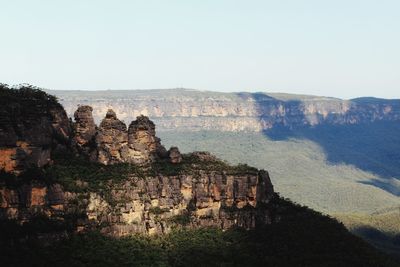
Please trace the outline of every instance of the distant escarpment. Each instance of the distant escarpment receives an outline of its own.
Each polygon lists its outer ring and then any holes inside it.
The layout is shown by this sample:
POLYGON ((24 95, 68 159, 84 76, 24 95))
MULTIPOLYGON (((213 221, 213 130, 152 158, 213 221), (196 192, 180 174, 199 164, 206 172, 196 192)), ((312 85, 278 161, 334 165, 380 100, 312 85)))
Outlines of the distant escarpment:
POLYGON ((41 231, 47 232, 53 229, 56 233, 78 232, 96 229, 114 236, 121 236, 136 233, 166 233, 177 227, 190 227, 212 226, 224 229, 238 226, 249 229, 270 223, 273 217, 268 206, 274 192, 268 173, 245 165, 231 166, 207 153, 199 152, 182 155, 177 147, 166 150, 155 133, 155 125, 147 116, 139 116, 127 126, 112 109, 108 110, 102 122, 97 126, 92 115, 93 109, 89 106, 79 106, 74 113, 75 121, 69 120, 63 108, 55 98, 39 90, 29 87, 14 90, 2 85, 0 89, 1 98, 0 151, 0 222, 31 229, 38 225, 52 225, 41 231))
POLYGON ((262 131, 277 127, 285 127, 291 129, 302 127, 321 125, 341 125, 360 124, 381 121, 400 121, 400 100, 396 99, 359 98, 347 100, 325 97, 268 93, 225 93, 180 89, 171 89, 169 90, 138 90, 80 91, 50 91, 59 97, 68 114, 72 115, 77 104, 84 103, 89 104, 95 109, 94 116, 95 121, 100 121, 110 107, 119 114, 121 119, 131 120, 142 114, 151 117, 156 123, 159 130, 190 131, 210 130, 231 131, 262 131))

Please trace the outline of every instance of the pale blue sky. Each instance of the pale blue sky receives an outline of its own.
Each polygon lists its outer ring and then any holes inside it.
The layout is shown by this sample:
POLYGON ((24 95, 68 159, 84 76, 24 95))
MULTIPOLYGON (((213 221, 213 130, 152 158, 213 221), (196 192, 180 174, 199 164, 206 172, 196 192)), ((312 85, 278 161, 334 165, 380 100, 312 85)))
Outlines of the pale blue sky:
POLYGON ((24 82, 51 89, 141 89, 181 87, 221 91, 264 91, 312 94, 349 98, 359 96, 373 96, 400 99, 400 0, 359 0, 279 0, 271 1, 197 0, 132 1, 46 0, 39 1, 0 0, 0 81, 11 85, 24 82))

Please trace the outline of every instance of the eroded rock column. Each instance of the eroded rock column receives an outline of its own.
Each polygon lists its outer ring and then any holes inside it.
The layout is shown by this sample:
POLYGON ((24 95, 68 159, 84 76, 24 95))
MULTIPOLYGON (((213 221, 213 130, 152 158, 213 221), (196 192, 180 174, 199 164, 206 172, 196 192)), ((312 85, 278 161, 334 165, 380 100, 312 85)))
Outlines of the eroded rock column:
POLYGON ((123 122, 118 119, 114 111, 110 109, 107 113, 106 116, 102 121, 99 127, 97 136, 96 137, 96 142, 98 153, 98 162, 106 165, 121 162, 125 162, 128 157, 128 136, 126 126, 123 122))
POLYGON ((165 151, 165 148, 162 147, 160 143, 160 139, 155 136, 155 124, 147 117, 142 115, 138 117, 137 116, 137 120, 131 122, 129 126, 128 133, 129 157, 129 162, 140 164, 153 161, 157 156, 160 151, 165 151))
POLYGON ((79 106, 77 110, 75 111, 74 115, 75 121, 74 126, 74 130, 75 134, 73 138, 73 142, 74 146, 78 151, 78 153, 82 153, 88 156, 92 160, 96 160, 95 142, 96 126, 92 114, 93 109, 89 106, 79 106))

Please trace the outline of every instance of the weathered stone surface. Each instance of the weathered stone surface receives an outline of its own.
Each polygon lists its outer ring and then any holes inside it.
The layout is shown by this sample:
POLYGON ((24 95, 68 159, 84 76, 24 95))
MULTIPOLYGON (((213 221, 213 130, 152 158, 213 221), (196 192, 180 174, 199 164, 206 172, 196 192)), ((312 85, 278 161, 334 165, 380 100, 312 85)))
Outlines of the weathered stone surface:
POLYGON ((89 106, 79 106, 77 110, 75 111, 74 116, 75 119, 74 128, 73 144, 78 151, 78 152, 86 155, 92 158, 97 156, 95 152, 94 153, 95 148, 95 144, 96 126, 93 119, 92 113, 93 109, 89 106))
POLYGON ((168 153, 155 135, 155 125, 147 116, 140 116, 130 124, 128 132, 125 123, 119 120, 113 110, 109 110, 98 128, 95 125, 92 114, 93 109, 89 106, 79 106, 74 115, 73 132, 71 125, 62 106, 52 97, 44 93, 31 88, 20 90, 12 90, 8 88, 0 88, 2 95, 0 113, 0 168, 8 172, 18 173, 32 166, 41 167, 52 162, 52 153, 61 149, 70 149, 81 155, 85 155, 92 161, 96 161, 105 164, 111 164, 125 162, 140 164, 148 164, 159 158, 168 158, 168 153), (20 97, 17 103, 12 103, 16 96, 20 97))
POLYGON ((24 184, 16 188, 11 188, 4 185, 0 186, 0 220, 9 219, 13 219, 22 223, 31 219, 39 215, 44 215, 50 217, 55 217, 61 219, 65 219, 63 218, 69 214, 64 213, 60 213, 67 205, 64 193, 61 186, 57 184, 51 185, 47 185, 41 182, 37 182, 33 183, 24 184))
POLYGON ((75 113, 75 134, 73 138, 75 146, 79 153, 87 155, 93 161, 97 161, 106 165, 115 163, 126 162, 138 164, 147 164, 152 162, 159 158, 168 158, 168 152, 161 144, 159 138, 155 136, 155 125, 147 116, 140 116, 129 125, 129 129, 127 130, 125 123, 119 120, 116 114, 113 110, 109 110, 98 128, 94 123, 92 115, 92 108, 89 106, 81 106, 75 113))
POLYGON ((180 163, 182 160, 182 156, 178 148, 179 147, 171 147, 169 151, 168 150, 168 155, 170 162, 176 164, 176 163, 180 163))
POLYGON ((15 219, 22 222, 30 219, 39 214, 44 214, 48 217, 62 219, 79 212, 85 216, 79 225, 75 225, 75 231, 80 231, 94 227, 100 227, 104 233, 116 236, 128 235, 134 233, 161 234, 169 232, 173 227, 185 227, 194 228, 206 226, 214 226, 227 229, 236 225, 248 229, 253 228, 257 225, 269 223, 272 219, 266 206, 273 196, 273 188, 267 172, 263 171, 252 174, 235 175, 229 174, 224 171, 209 171, 198 169, 192 174, 185 174, 173 176, 165 176, 160 174, 143 178, 133 177, 119 184, 110 185, 110 195, 106 198, 97 192, 79 193, 64 192, 59 184, 48 186, 41 184, 27 184, 15 189, 0 186, 0 219, 15 219))
POLYGON ((98 161, 103 164, 111 164, 121 162, 125 162, 128 154, 128 136, 126 126, 122 121, 118 120, 116 115, 113 110, 108 110, 106 117, 102 121, 99 127, 98 133, 96 137, 96 143, 98 154, 98 161))
POLYGON ((136 120, 131 122, 129 126, 128 133, 129 155, 129 162, 138 163, 140 164, 153 161, 162 151, 162 147, 160 143, 160 139, 156 137, 155 132, 155 124, 147 117, 142 115, 138 116, 136 120))
POLYGON ((0 168, 8 172, 18 173, 31 166, 41 167, 51 162, 51 153, 57 149, 66 149, 69 144, 69 139, 71 132, 71 126, 65 111, 62 106, 54 100, 48 100, 49 96, 42 92, 36 92, 29 88, 23 88, 19 90, 12 90, 3 86, 0 89, 1 96, 0 99, 0 168))

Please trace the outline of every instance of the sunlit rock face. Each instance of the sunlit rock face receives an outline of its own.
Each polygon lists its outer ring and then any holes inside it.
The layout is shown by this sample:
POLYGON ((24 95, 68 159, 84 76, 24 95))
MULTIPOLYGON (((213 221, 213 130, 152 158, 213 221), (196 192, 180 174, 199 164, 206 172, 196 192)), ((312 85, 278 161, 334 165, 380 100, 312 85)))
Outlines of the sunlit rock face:
MULTIPOLYGON (((173 228, 180 227, 196 228, 208 226, 226 229, 233 227, 242 227, 248 229, 269 223, 273 220, 269 206, 274 194, 273 187, 267 172, 263 171, 255 171, 251 173, 231 173, 225 170, 210 171, 202 168, 197 165, 187 173, 176 175, 164 175, 160 173, 143 178, 134 175, 118 184, 109 184, 107 197, 99 191, 83 192, 71 192, 64 190, 60 184, 48 185, 42 181, 29 182, 17 187, 8 187, 0 184, 0 220, 12 220, 21 223, 33 220, 39 215, 61 223, 68 224, 69 229, 76 232, 99 228, 103 233, 114 236, 125 236, 133 233, 154 234, 162 234, 170 232, 173 228)), ((213 164, 215 159, 209 162, 202 160, 202 164, 213 164)), ((85 188, 85 183, 80 183, 79 187, 85 188)))
POLYGON ((121 162, 125 162, 128 156, 128 137, 126 125, 121 121, 117 117, 113 110, 108 110, 106 116, 100 124, 98 132, 96 138, 96 142, 98 154, 98 162, 105 164, 111 164, 121 162))
POLYGON ((155 124, 147 117, 142 115, 138 116, 136 120, 131 122, 129 126, 128 133, 129 157, 128 161, 136 163, 142 163, 152 161, 157 157, 157 150, 161 148, 160 139, 156 137, 155 132, 155 124))
POLYGON ((161 145, 160 140, 155 134, 155 125, 148 117, 141 115, 135 120, 131 122, 128 130, 124 122, 120 121, 113 110, 108 110, 106 116, 102 121, 95 134, 95 149, 97 152, 97 157, 90 157, 94 160, 106 165, 123 162, 139 164, 147 164, 152 162, 161 157, 167 157, 167 153, 164 147, 161 145))

